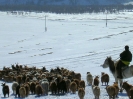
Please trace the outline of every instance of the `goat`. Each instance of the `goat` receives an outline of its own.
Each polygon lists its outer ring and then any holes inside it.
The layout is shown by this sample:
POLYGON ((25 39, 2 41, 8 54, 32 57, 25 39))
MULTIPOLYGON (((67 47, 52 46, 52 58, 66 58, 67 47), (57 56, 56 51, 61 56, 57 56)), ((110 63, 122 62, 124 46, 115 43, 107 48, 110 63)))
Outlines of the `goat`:
POLYGON ((2 89, 4 97, 6 97, 6 95, 7 93, 9 98, 9 87, 10 86, 6 85, 6 83, 2 83, 1 87, 2 85, 3 88, 2 89))

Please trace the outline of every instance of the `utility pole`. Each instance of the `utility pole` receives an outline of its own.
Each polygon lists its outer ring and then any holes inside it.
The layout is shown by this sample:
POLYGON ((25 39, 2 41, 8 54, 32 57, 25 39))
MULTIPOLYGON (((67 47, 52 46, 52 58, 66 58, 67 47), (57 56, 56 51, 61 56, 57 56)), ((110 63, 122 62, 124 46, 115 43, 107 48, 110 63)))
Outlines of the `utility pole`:
POLYGON ((46 14, 45 17, 45 33, 47 31, 46 22, 46 14))
POLYGON ((107 26, 107 9, 106 11, 106 28, 107 26))

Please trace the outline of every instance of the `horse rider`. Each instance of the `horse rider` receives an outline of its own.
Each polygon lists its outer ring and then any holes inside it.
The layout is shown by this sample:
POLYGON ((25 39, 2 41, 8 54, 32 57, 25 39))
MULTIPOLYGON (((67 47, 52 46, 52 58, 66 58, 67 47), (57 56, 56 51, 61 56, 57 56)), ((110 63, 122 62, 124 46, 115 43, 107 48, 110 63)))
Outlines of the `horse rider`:
POLYGON ((128 67, 130 63, 132 60, 132 54, 129 50, 129 46, 127 45, 126 44, 125 49, 121 54, 120 52, 120 59, 117 65, 117 72, 118 70, 117 74, 118 74, 117 78, 123 79, 122 74, 122 68, 124 68, 128 67))

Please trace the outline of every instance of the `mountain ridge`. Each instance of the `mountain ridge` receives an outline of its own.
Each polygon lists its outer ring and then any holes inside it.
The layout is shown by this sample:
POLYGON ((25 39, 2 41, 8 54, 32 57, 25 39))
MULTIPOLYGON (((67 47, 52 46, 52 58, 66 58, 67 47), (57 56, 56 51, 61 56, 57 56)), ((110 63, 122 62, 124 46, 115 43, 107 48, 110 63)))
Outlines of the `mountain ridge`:
POLYGON ((0 5, 121 5, 128 4, 132 4, 133 0, 0 0, 0 5))

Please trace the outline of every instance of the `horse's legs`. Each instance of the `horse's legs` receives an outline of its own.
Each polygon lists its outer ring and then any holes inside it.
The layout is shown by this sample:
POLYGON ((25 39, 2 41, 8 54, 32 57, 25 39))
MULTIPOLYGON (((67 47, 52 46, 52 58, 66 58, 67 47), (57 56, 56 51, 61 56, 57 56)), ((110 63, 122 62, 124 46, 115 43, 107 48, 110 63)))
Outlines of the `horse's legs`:
POLYGON ((123 92, 122 83, 123 85, 123 79, 119 79, 120 87, 120 92, 123 92))

